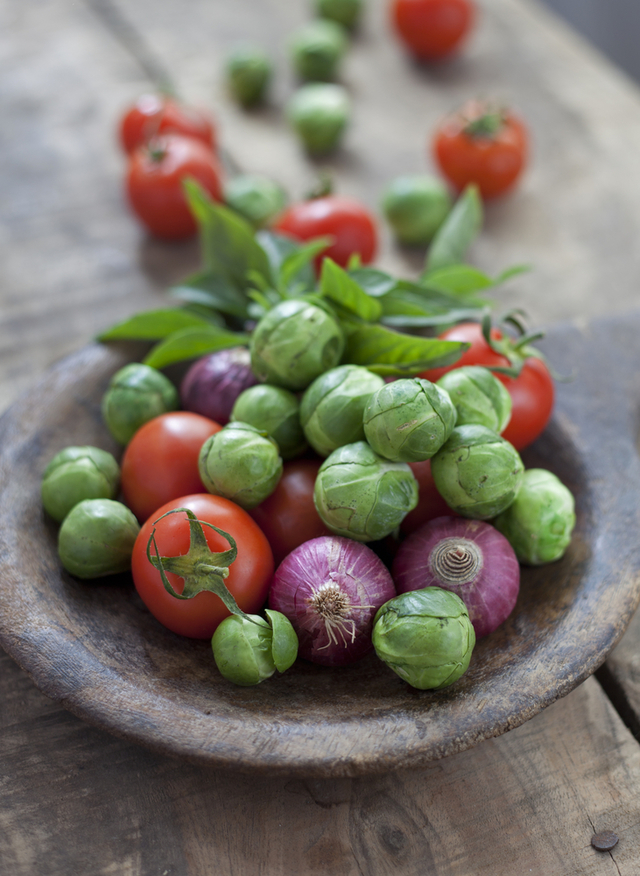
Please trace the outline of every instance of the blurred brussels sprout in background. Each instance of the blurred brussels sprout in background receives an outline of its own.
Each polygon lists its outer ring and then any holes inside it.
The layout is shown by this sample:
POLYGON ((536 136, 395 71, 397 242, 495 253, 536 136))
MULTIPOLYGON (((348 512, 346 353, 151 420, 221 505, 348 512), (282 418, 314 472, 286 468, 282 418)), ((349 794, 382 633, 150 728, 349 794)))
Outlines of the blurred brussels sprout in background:
POLYGON ((453 593, 434 586, 402 594, 384 604, 378 611, 375 618, 372 639, 377 656, 410 685, 421 690, 443 688, 455 682, 468 668, 476 639, 473 627, 463 600, 453 593))
POLYGON ((426 175, 396 177, 384 191, 381 203, 382 211, 396 239, 401 243, 409 245, 427 245, 431 240, 448 215, 453 205, 453 200, 446 185, 434 177, 426 175))
POLYGON ((429 381, 420 378, 398 379, 386 384, 371 396, 365 408, 363 418, 365 438, 376 452, 388 459, 405 462, 418 462, 432 457, 446 441, 455 425, 456 411, 447 392, 429 381))
POLYGON ((475 424, 484 426, 498 433, 504 430, 510 420, 512 405, 511 396, 503 383, 486 368, 478 366, 464 366, 452 370, 444 375, 437 381, 437 385, 448 393, 457 411, 456 426, 475 424))
POLYGON ((299 299, 290 299, 277 304, 260 319, 251 336, 250 347, 252 368, 257 377, 261 380, 293 390, 303 390, 321 373, 337 365, 344 349, 344 339, 341 327, 329 313, 317 306, 299 299))
POLYGON ((226 79, 229 91, 233 98, 242 106, 249 108, 263 102, 272 77, 272 61, 261 49, 248 45, 243 45, 236 48, 229 56, 226 63, 226 79))
POLYGON ((131 363, 114 374, 102 400, 102 414, 106 425, 114 439, 124 446, 128 443, 140 426, 157 416, 177 409, 179 405, 178 391, 168 378, 156 369, 141 363, 131 363))
POLYGON ((392 462, 377 455, 366 442, 360 441, 336 449, 322 464, 317 475, 314 492, 314 502, 319 515, 327 527, 336 534, 364 542, 382 539, 394 531, 407 513, 417 506, 418 498, 418 485, 408 465, 404 463, 392 462))
POLYGON ((99 448, 91 446, 70 446, 61 451, 52 458, 44 471, 41 487, 42 504, 48 514, 57 522, 61 522, 72 508, 82 500, 97 498, 114 499, 118 492, 120 473, 119 466, 112 454, 99 448))
POLYGON ((277 443, 282 459, 291 459, 301 454, 307 447, 307 442, 300 422, 298 398, 285 388, 264 384, 260 384, 245 390, 237 399, 231 414, 231 421, 239 421, 247 423, 268 434, 277 443))
POLYGON ((224 192, 226 204, 244 218, 255 228, 261 228, 268 224, 284 209, 287 199, 284 189, 268 177, 255 174, 239 174, 229 180, 226 184, 224 192))
POLYGON ((315 0, 315 13, 320 17, 334 21, 340 24, 347 29, 354 29, 358 24, 360 20, 364 4, 364 0, 315 0))
POLYGON ((385 385, 383 379, 362 367, 354 365, 344 365, 329 370, 320 375, 305 391, 300 408, 300 420, 307 439, 314 449, 322 456, 327 456, 338 447, 364 439, 363 412, 370 395, 385 385))
POLYGON ((307 151, 313 155, 323 155, 338 147, 350 117, 350 102, 346 89, 336 84, 311 83, 298 88, 289 101, 286 109, 288 120, 307 151))
POLYGON ((431 461, 431 469, 437 490, 453 510, 465 517, 487 520, 497 515, 511 504, 517 495, 523 480, 524 466, 518 453, 511 444, 491 430, 479 425, 466 425, 455 428, 447 441, 431 461))
POLYGON ((205 441, 199 455, 198 468, 203 484, 210 493, 228 498, 245 509, 251 509, 264 500, 275 488, 282 474, 282 461, 275 441, 249 424, 237 422, 229 424, 205 441))
POLYGON ((223 620, 214 632, 211 642, 215 662, 221 674, 228 680, 240 686, 250 686, 258 684, 273 675, 275 671, 284 672, 293 664, 297 656, 298 646, 298 639, 291 623, 282 613, 267 609, 271 624, 258 615, 243 617, 234 614, 223 620))
POLYGON ((91 579, 130 570, 132 550, 141 526, 133 514, 123 503, 108 499, 85 499, 73 507, 62 522, 58 537, 58 553, 63 566, 70 574, 83 579, 91 579))
POLYGON ((493 520, 492 524, 507 538, 521 563, 531 565, 540 565, 560 559, 569 545, 576 520, 574 497, 568 488, 552 473, 543 469, 528 469, 524 474, 522 485, 514 502, 493 520))
POLYGON ((330 81, 337 78, 341 62, 348 48, 348 38, 344 27, 334 21, 323 19, 317 19, 305 24, 296 31, 292 37, 290 45, 291 57, 294 70, 301 79, 311 81, 330 81))

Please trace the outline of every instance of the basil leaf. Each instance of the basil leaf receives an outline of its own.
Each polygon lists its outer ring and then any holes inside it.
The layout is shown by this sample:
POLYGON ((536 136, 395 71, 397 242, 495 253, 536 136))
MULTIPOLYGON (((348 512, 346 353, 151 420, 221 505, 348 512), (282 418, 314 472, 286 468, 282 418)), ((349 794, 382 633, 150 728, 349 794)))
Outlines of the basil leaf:
POLYGON ((483 217, 482 203, 476 186, 472 185, 467 187, 457 200, 447 218, 436 234, 429 248, 425 265, 425 271, 421 279, 428 277, 431 272, 464 262, 465 255, 470 245, 481 229, 483 217))
POLYGON ((378 321, 382 314, 382 307, 378 301, 367 294, 347 272, 340 267, 330 258, 325 258, 323 262, 320 280, 320 290, 321 294, 340 305, 343 309, 365 321, 372 322, 378 321))
POLYGON ((306 292, 314 289, 316 284, 315 268, 313 264, 315 257, 323 251, 332 240, 328 238, 318 238, 304 244, 295 251, 286 256, 280 267, 279 280, 285 289, 290 289, 295 282, 306 292))
POLYGON ((249 344, 249 335, 233 332, 212 325, 205 328, 189 328, 176 332, 157 344, 143 360, 145 364, 160 369, 176 362, 198 357, 217 350, 235 346, 249 344))
POLYGON ((469 265, 463 264, 456 264, 430 272, 423 285, 447 291, 455 294, 462 295, 489 288, 495 285, 495 281, 483 272, 469 265))
POLYGON ((492 306, 491 302, 487 299, 478 297, 470 293, 463 298, 459 295, 437 287, 432 287, 430 283, 420 284, 402 280, 397 283, 396 288, 387 294, 393 298, 401 298, 411 302, 420 303, 431 308, 458 309, 462 304, 466 307, 485 308, 492 306))
POLYGON ((346 346, 342 361, 366 367, 373 372, 385 376, 403 376, 414 375, 424 370, 453 364, 470 345, 465 343, 418 337, 400 333, 379 325, 360 324, 352 326, 346 333, 346 346))
POLYGON ((373 268, 364 267, 347 272, 367 294, 373 297, 380 297, 385 295, 395 287, 397 283, 396 279, 390 275, 380 270, 373 268))
POLYGON ((168 291, 171 296, 190 303, 205 304, 223 313, 243 319, 247 318, 248 297, 244 291, 239 290, 221 277, 210 272, 200 272, 189 277, 181 283, 173 287, 168 291))
POLYGON ((172 308, 141 312, 114 326, 98 336, 98 341, 123 340, 157 340, 165 338, 175 332, 184 329, 209 327, 210 321, 180 308, 172 308))
POLYGON ((433 305, 428 300, 408 294, 400 294, 391 292, 382 299, 383 313, 381 321, 384 325, 402 327, 437 327, 468 320, 480 320, 487 309, 483 307, 463 307, 455 308, 433 305))

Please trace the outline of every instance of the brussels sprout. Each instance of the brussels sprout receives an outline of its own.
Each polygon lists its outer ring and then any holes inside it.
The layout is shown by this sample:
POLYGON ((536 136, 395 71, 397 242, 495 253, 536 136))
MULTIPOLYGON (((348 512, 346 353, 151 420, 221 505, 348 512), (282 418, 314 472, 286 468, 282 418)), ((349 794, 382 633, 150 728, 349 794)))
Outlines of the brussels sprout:
POLYGON ((74 506, 64 519, 58 535, 58 554, 64 568, 73 575, 83 579, 89 579, 127 571, 131 565, 131 556, 140 526, 132 512, 122 503, 109 499, 86 499, 74 506))
POLYGON ((399 379, 385 385, 371 396, 365 408, 363 418, 365 438, 377 453, 393 461, 412 462, 423 461, 432 457, 446 441, 455 426, 456 410, 447 393, 435 384, 420 378, 399 379))
POLYGON ((99 448, 90 446, 72 446, 64 449, 54 456, 44 471, 41 488, 42 503, 47 513, 57 522, 61 522, 75 505, 85 499, 101 498, 114 499, 118 491, 120 472, 118 464, 112 454, 99 448))
POLYGON ((359 21, 362 12, 363 4, 363 0, 315 0, 315 11, 318 16, 327 19, 337 22, 347 29, 352 29, 356 27, 359 21))
POLYGON ((276 305, 262 317, 252 333, 250 347, 252 369, 259 379, 293 390, 303 390, 320 374, 338 364, 344 348, 344 339, 342 331, 336 320, 322 308, 299 299, 288 299, 276 305))
POLYGON ((168 378, 159 371, 141 363, 132 363, 119 370, 112 378, 102 401, 102 412, 103 418, 112 436, 122 445, 127 444, 139 428, 148 421, 160 415, 177 409, 179 405, 178 391, 168 378))
POLYGON ((541 565, 561 558, 569 544, 576 519, 573 494, 552 472, 541 469, 530 469, 525 471, 522 485, 514 502, 493 520, 492 524, 507 538, 521 563, 532 565, 541 565))
POLYGON ((287 106, 287 116, 293 128, 307 151, 315 155, 322 155, 331 151, 338 146, 350 117, 350 103, 347 92, 342 86, 335 84, 312 83, 303 86, 294 93, 287 106))
POLYGON ((340 63, 345 54, 348 47, 348 39, 344 27, 331 20, 318 19, 310 22, 302 26, 293 36, 291 43, 291 54, 294 70, 301 79, 313 81, 330 81, 336 78, 340 63))
POLYGON ((306 390, 300 406, 300 418, 307 440, 319 454, 326 457, 338 447, 364 439, 363 412, 366 404, 372 393, 384 386, 384 380, 366 369, 355 365, 343 365, 327 371, 319 376, 306 390))
POLYGON ((258 684, 273 675, 276 670, 283 672, 291 666, 296 659, 298 648, 298 640, 293 627, 286 617, 279 612, 267 610, 267 614, 271 621, 271 625, 257 614, 243 617, 234 614, 222 621, 214 633, 211 642, 215 662, 221 674, 228 680, 240 686, 250 686, 258 684))
POLYGON ((272 76, 272 63, 269 57, 261 50, 252 46, 247 45, 237 47, 228 58, 226 64, 226 79, 229 90, 234 99, 240 104, 245 107, 255 106, 263 101, 272 76))
POLYGON ((209 493, 226 497, 245 509, 253 508, 273 492, 282 474, 282 462, 276 442, 250 424, 237 422, 229 424, 208 439, 201 448, 198 464, 200 476, 209 493))
POLYGON ((239 421, 247 423, 268 434, 277 443, 282 459, 290 459, 299 455, 308 447, 300 421, 298 399, 294 394, 283 388, 265 384, 261 384, 247 389, 239 395, 231 412, 231 421, 239 421))
POLYGON ((398 177, 392 181, 383 194, 382 203, 382 210, 397 240, 401 243, 411 245, 425 245, 430 242, 452 208, 453 200, 445 184, 434 177, 426 175, 398 177))
POLYGON ((508 507, 517 495, 523 479, 524 467, 519 454, 511 444, 491 430, 479 425, 457 426, 447 441, 431 461, 431 470, 437 490, 451 508, 462 516, 477 519, 490 519, 508 507))
POLYGON ((421 690, 443 688, 455 682, 468 669, 476 638, 467 610, 461 598, 453 593, 434 586, 421 590, 404 593, 385 603, 376 613, 372 637, 377 656, 410 685, 421 690))
POLYGON ((316 480, 314 491, 314 502, 320 518, 332 532, 362 542, 381 539, 392 533, 399 525, 405 515, 416 507, 418 500, 418 485, 408 465, 389 461, 377 455, 366 442, 360 441, 338 448, 321 465, 316 480))
POLYGON ((510 419, 512 406, 511 396, 503 383, 486 368, 478 366, 463 366, 446 373, 436 384, 448 393, 457 411, 456 426, 472 424, 482 425, 500 434, 505 429, 510 419))
POLYGON ((251 174, 239 174, 231 179, 225 186, 225 201, 227 205, 238 213, 244 218, 255 228, 260 228, 266 225, 272 220, 283 210, 286 203, 286 195, 282 187, 267 177, 251 174))

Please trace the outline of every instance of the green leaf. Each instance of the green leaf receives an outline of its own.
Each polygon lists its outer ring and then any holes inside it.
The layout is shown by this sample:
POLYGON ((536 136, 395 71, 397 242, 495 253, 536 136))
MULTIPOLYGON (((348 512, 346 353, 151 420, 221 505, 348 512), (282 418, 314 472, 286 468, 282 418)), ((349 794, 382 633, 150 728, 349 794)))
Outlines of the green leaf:
POLYGON ((486 308, 482 307, 460 307, 456 308, 437 306, 432 305, 428 300, 418 296, 391 292, 382 299, 383 311, 381 321, 384 325, 409 328, 426 327, 438 327, 466 320, 480 320, 486 308))
POLYGON ((244 290, 240 290, 218 275, 206 271, 192 275, 168 291, 171 296, 190 303, 205 304, 223 313, 243 319, 247 319, 248 298, 244 290))
POLYGON ((493 305, 488 299, 479 297, 469 293, 463 298, 458 294, 450 292, 445 289, 433 286, 429 283, 425 284, 416 283, 406 280, 400 280, 391 292, 382 299, 383 305, 387 297, 405 299, 416 303, 420 302, 423 306, 435 309, 455 310, 461 306, 479 308, 486 308, 493 305))
POLYGON ((160 340, 179 330, 185 329, 207 327, 211 325, 209 321, 184 309, 178 308, 172 308, 141 312, 112 327, 97 337, 99 341, 121 340, 160 340))
POLYGON ((449 365, 458 360, 470 344, 427 338, 423 338, 400 333, 379 325, 362 324, 357 326, 352 326, 346 337, 346 346, 343 358, 344 362, 363 366, 374 372, 383 376, 411 376, 427 369, 449 365))
POLYGON ((249 341, 249 335, 229 331, 209 324, 206 328, 190 328, 176 332, 157 344, 143 360, 145 364, 160 369, 176 362, 198 357, 217 350, 239 345, 246 345, 249 341))
POLYGON ((463 264, 456 264, 433 271, 428 274, 424 285, 460 295, 465 295, 480 290, 489 288, 495 285, 495 281, 483 272, 469 265, 463 264))
POLYGON ((483 217, 482 203, 476 185, 467 187, 457 200, 447 218, 436 234, 429 248, 427 256, 423 278, 428 277, 431 272, 464 262, 466 253, 470 245, 481 229, 483 217))
POLYGON ((325 238, 314 239, 306 243, 295 251, 286 256, 281 265, 279 279, 285 289, 290 289, 294 283, 303 285, 305 291, 310 291, 316 286, 316 275, 313 263, 316 256, 324 250, 330 242, 330 238, 325 238))
POLYGON ((365 321, 372 322, 378 321, 382 314, 382 306, 376 299, 367 294, 347 272, 340 267, 331 259, 327 257, 323 260, 320 281, 320 288, 321 294, 340 305, 344 309, 365 321))
POLYGON ((347 272, 368 295, 377 298, 385 295, 395 287, 397 283, 397 279, 378 269, 366 267, 347 272))

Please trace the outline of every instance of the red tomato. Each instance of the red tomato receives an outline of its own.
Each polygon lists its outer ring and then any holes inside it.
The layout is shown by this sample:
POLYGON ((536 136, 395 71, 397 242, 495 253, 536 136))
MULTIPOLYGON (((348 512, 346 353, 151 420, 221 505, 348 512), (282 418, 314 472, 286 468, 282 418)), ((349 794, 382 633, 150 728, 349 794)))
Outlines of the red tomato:
POLYGON ((408 463, 419 485, 419 498, 417 507, 407 514, 400 525, 400 530, 404 535, 408 535, 429 521, 442 516, 459 516, 447 504, 437 490, 431 472, 430 460, 408 463))
POLYGON ((434 132, 432 146, 435 159, 443 174, 458 191, 475 182, 483 198, 492 198, 503 194, 512 188, 519 179, 526 165, 528 149, 528 134, 523 122, 509 111, 496 109, 483 102, 473 101, 465 105, 461 110, 442 121, 434 132))
POLYGON ((298 459, 284 463, 282 477, 272 494, 258 506, 249 512, 266 536, 272 548, 277 566, 295 547, 313 538, 331 534, 319 517, 313 499, 313 494, 316 476, 322 461, 313 459, 298 459))
POLYGON ((130 153, 156 136, 171 133, 195 138, 200 140, 213 150, 216 145, 216 134, 212 119, 202 111, 183 105, 174 99, 163 95, 144 94, 136 102, 123 116, 120 125, 120 141, 124 152, 130 153))
MULTIPOLYGON (((237 558, 231 563, 225 583, 241 609, 248 613, 257 613, 265 602, 273 571, 273 559, 269 545, 263 533, 245 511, 228 499, 206 493, 179 497, 157 509, 157 513, 143 525, 135 543, 132 558, 132 573, 136 589, 145 605, 159 622, 177 634, 195 638, 210 639, 217 626, 229 613, 220 598, 212 592, 202 592, 187 600, 178 599, 166 591, 159 572, 147 559, 147 546, 156 520, 165 513, 175 508, 187 508, 194 512, 199 520, 205 521, 230 534, 237 544, 237 558)), ((187 553, 190 543, 190 530, 187 515, 175 513, 157 522, 155 534, 159 556, 181 556, 187 553)), ((227 540, 208 526, 202 526, 207 543, 212 550, 218 552, 227 550, 230 546, 227 540)), ((175 592, 181 593, 184 587, 184 580, 176 574, 166 574, 175 592)), ((152 545, 151 554, 156 555, 152 545)))
POLYGON ((177 135, 167 135, 156 139, 145 146, 140 147, 130 156, 126 181, 126 190, 131 207, 143 224, 156 236, 167 239, 176 240, 191 236, 197 231, 197 224, 188 206, 183 189, 183 181, 187 178, 194 178, 210 195, 214 200, 222 201, 223 197, 221 166, 213 152, 199 140, 177 135))
MULTIPOLYGON (((532 443, 543 431, 550 419, 554 404, 555 392, 553 379, 545 363, 534 357, 529 357, 525 361, 519 376, 514 378, 500 373, 496 374, 509 391, 512 401, 512 417, 501 435, 520 451, 532 443)), ((446 372, 464 365, 473 365, 509 367, 508 359, 492 350, 484 338, 480 324, 475 323, 463 323, 440 334, 441 339, 470 342, 471 346, 456 363, 448 367, 423 372, 420 376, 435 382, 446 372)), ((492 337, 499 340, 503 335, 496 329, 491 330, 492 337)))
POLYGON ((474 24, 476 9, 472 0, 392 0, 391 7, 392 23, 400 38, 411 52, 419 59, 429 61, 442 59, 454 53, 461 47, 474 24))
POLYGON ((142 523, 162 505, 178 497, 192 493, 206 492, 198 472, 198 458, 201 447, 209 437, 223 428, 214 421, 195 413, 178 411, 166 413, 149 421, 137 430, 124 452, 121 467, 121 488, 125 503, 142 523))
POLYGON ((299 240, 305 241, 316 237, 329 236, 334 238, 333 243, 315 260, 318 271, 324 256, 328 256, 341 266, 346 267, 352 254, 358 253, 363 264, 370 263, 375 256, 377 248, 377 232, 375 223, 369 211, 357 201, 346 197, 334 195, 326 195, 292 205, 281 215, 275 225, 275 230, 299 240))

